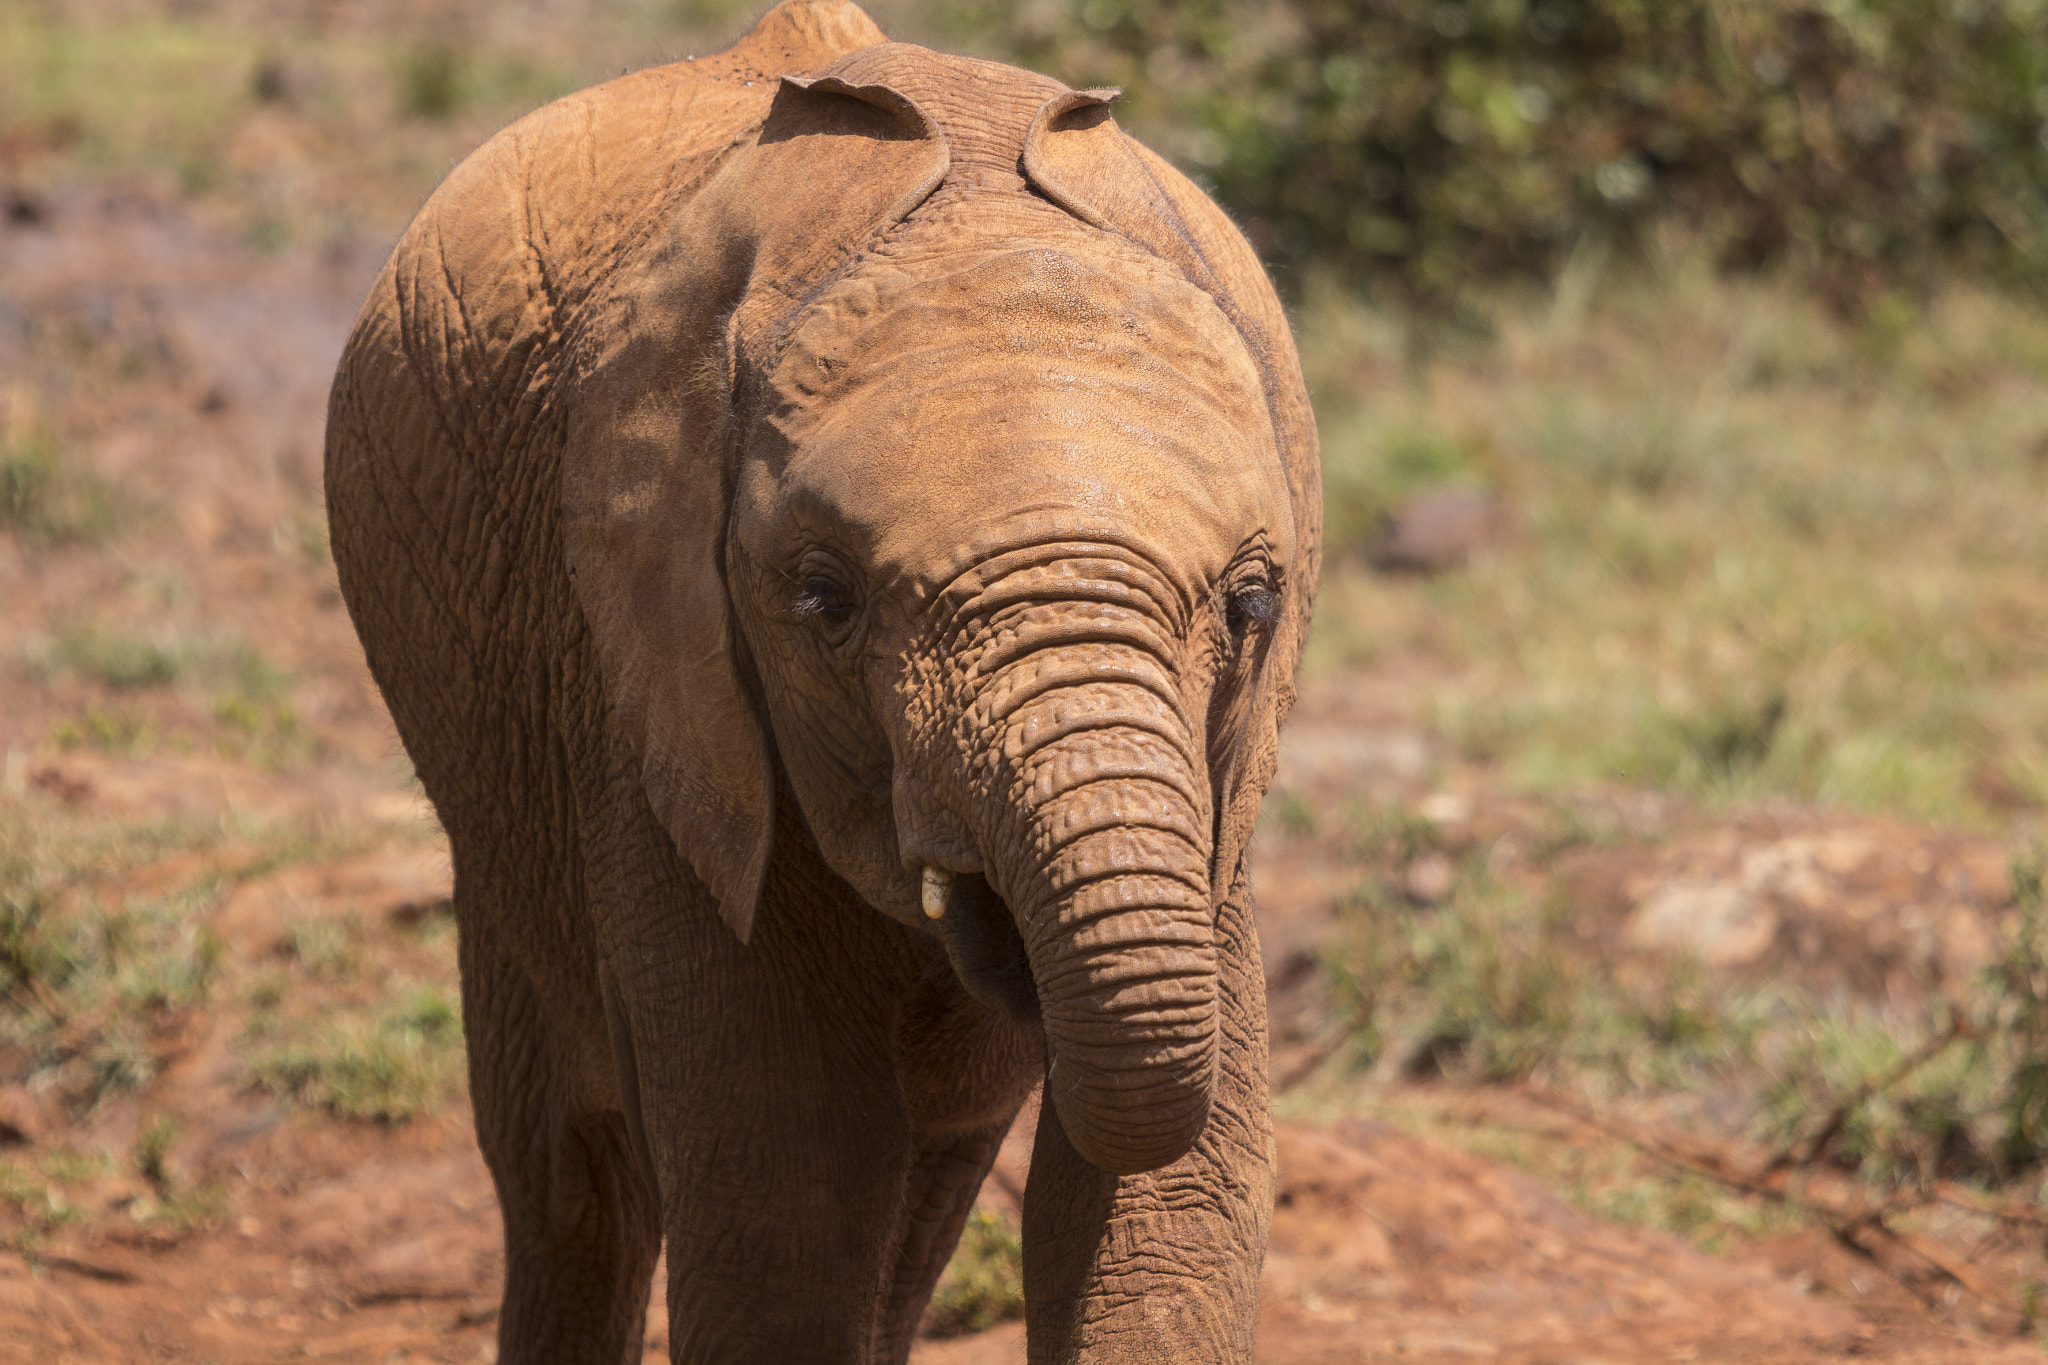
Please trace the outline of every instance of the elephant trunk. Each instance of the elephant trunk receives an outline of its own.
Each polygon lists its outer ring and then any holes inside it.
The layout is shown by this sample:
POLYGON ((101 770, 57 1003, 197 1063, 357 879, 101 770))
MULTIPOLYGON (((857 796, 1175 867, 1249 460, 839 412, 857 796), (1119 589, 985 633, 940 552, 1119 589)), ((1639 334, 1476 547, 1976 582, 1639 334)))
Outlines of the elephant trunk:
POLYGON ((984 841, 990 878, 1016 918, 1034 977, 1049 1053, 1046 1093, 1077 1151, 1096 1166, 1121 1175, 1157 1169, 1191 1148, 1207 1119, 1217 1062, 1217 962, 1210 895, 1208 793, 1192 760, 1194 742, 1170 675, 1151 650, 1100 640, 1033 651, 995 691, 1016 704, 1003 716, 997 826, 984 841))

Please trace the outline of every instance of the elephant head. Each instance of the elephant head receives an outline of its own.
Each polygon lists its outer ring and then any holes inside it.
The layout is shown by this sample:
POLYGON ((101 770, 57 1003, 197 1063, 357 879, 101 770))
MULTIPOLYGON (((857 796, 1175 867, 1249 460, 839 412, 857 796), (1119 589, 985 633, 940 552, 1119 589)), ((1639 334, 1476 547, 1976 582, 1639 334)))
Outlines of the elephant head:
POLYGON ((993 1008, 1044 1022, 1049 1096, 1078 1152, 1111 1172, 1153 1170, 1186 1152, 1206 1121, 1218 1049, 1215 906, 1234 887, 1298 661, 1318 565, 1314 436, 1285 327, 1247 250, 1204 199, 1116 130, 1104 98, 1012 71, 886 43, 859 48, 813 79, 782 81, 754 139, 732 150, 600 290, 586 335, 567 339, 564 550, 613 705, 639 739, 643 781, 655 810, 742 940, 754 933, 778 790, 793 798, 823 861, 876 911, 939 941, 967 991, 993 1008))

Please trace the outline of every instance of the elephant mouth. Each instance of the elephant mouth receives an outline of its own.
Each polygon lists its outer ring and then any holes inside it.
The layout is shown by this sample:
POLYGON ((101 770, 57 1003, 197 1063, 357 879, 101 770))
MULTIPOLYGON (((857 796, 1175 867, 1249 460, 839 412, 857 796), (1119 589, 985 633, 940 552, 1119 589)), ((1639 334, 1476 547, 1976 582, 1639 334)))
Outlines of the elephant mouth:
POLYGON ((1038 992, 1024 942, 1009 907, 981 874, 967 874, 955 878, 939 929, 953 969, 970 996, 991 1009, 1019 1022, 1037 1022, 1041 1016, 1038 992))

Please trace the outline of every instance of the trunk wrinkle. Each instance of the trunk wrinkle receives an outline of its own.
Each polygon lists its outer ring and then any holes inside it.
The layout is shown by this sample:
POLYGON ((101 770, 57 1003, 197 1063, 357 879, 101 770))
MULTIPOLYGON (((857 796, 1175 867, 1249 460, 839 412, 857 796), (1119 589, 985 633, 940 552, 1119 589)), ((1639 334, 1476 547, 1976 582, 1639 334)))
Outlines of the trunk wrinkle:
MULTIPOLYGON (((1144 714, 1111 715, 1082 713, 1041 719, 1037 724, 1017 727, 1006 744, 1003 756, 1011 761, 1028 764, 1036 752, 1068 739, 1092 737, 1105 726, 1112 726, 1115 741, 1127 741, 1135 735, 1149 736, 1166 745, 1176 766, 1187 766, 1187 738, 1166 723, 1144 714)), ((1071 757, 1083 756, 1070 749, 1065 754, 1071 757)))
POLYGON ((1014 621, 1001 622, 992 629, 992 637, 973 658, 973 666, 984 675, 993 674, 1019 660, 1047 648, 1122 647, 1141 651, 1148 655, 1170 655, 1174 645, 1145 617, 1126 606, 1090 604, 1085 610, 1069 609, 1056 614, 1019 611, 1014 621))
MULTIPOLYGON (((1178 689, 1163 665, 1129 646, 1084 645, 1073 648, 1055 669, 1042 658, 1023 661, 991 679, 976 707, 989 723, 1000 724, 1052 693, 1094 685, 1129 688, 1176 712, 1180 704, 1178 689)), ((1084 705, 1095 699, 1076 693, 1076 703, 1084 705)))
POLYGON ((1039 545, 1001 554, 959 575, 939 596, 951 608, 947 632, 966 641, 995 613, 1022 605, 1039 605, 1098 594, 1122 594, 1135 608, 1157 616, 1169 635, 1180 635, 1191 616, 1193 605, 1168 577, 1152 567, 1143 552, 1109 542, 1068 545, 1039 545))
POLYGON ((1048 800, 1060 793, 1077 792, 1096 784, 1125 780, 1153 784, 1196 809, 1204 804, 1191 776, 1172 747, 1159 742, 1159 736, 1126 731, 1111 740, 1092 745, 1085 753, 1066 745, 1026 760, 1024 773, 1034 800, 1048 800))
POLYGON ((1166 919, 1162 918, 1140 919, 1139 914, 1127 905, 1112 905, 1093 912, 1076 912, 1070 919, 1062 921, 1062 927, 1072 934, 1078 947, 1123 945, 1135 952, 1153 944, 1171 946, 1179 950, 1200 949, 1203 945, 1203 925, 1188 918, 1166 919))
POLYGON ((1045 819, 1042 834, 1047 848, 1058 849, 1094 835, 1121 829, 1141 830, 1166 835, 1180 834, 1173 800, 1182 794, 1163 784, 1154 784, 1149 773, 1120 778, 1114 787, 1107 779, 1097 778, 1067 791, 1067 798, 1045 819), (1157 785, 1161 790, 1157 796, 1123 796, 1130 789, 1157 785))
POLYGON ((1172 835, 1126 827, 1094 834, 1064 846, 1049 844, 1041 835, 1026 847, 1045 863, 1041 870, 1047 892, 1055 899, 1067 899, 1089 883, 1122 874, 1171 881, 1184 887, 1189 897, 1184 903, 1170 903, 1159 908, 1180 908, 1208 920, 1206 863, 1197 863, 1172 835))

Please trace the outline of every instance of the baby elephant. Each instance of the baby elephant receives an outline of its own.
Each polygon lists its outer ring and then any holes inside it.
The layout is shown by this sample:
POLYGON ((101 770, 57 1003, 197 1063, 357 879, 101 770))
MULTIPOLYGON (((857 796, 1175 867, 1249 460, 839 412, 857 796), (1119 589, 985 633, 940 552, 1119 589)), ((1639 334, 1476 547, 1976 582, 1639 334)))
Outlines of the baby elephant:
POLYGON ((727 53, 623 77, 527 116, 464 161, 423 209, 372 289, 332 388, 325 478, 340 580, 375 676, 451 841, 475 1124, 503 1209, 507 1255, 500 1362, 637 1362, 652 1271, 664 1245, 675 1361, 901 1362, 1000 1140, 1034 1087, 1044 1085, 1022 1232, 1032 1361, 1248 1362, 1273 1182, 1262 972, 1243 862, 1303 643, 1318 571, 1319 456, 1285 317, 1247 244, 1203 194, 1111 121, 1111 92, 1076 91, 1029 72, 891 43, 846 0, 788 0, 727 53))

